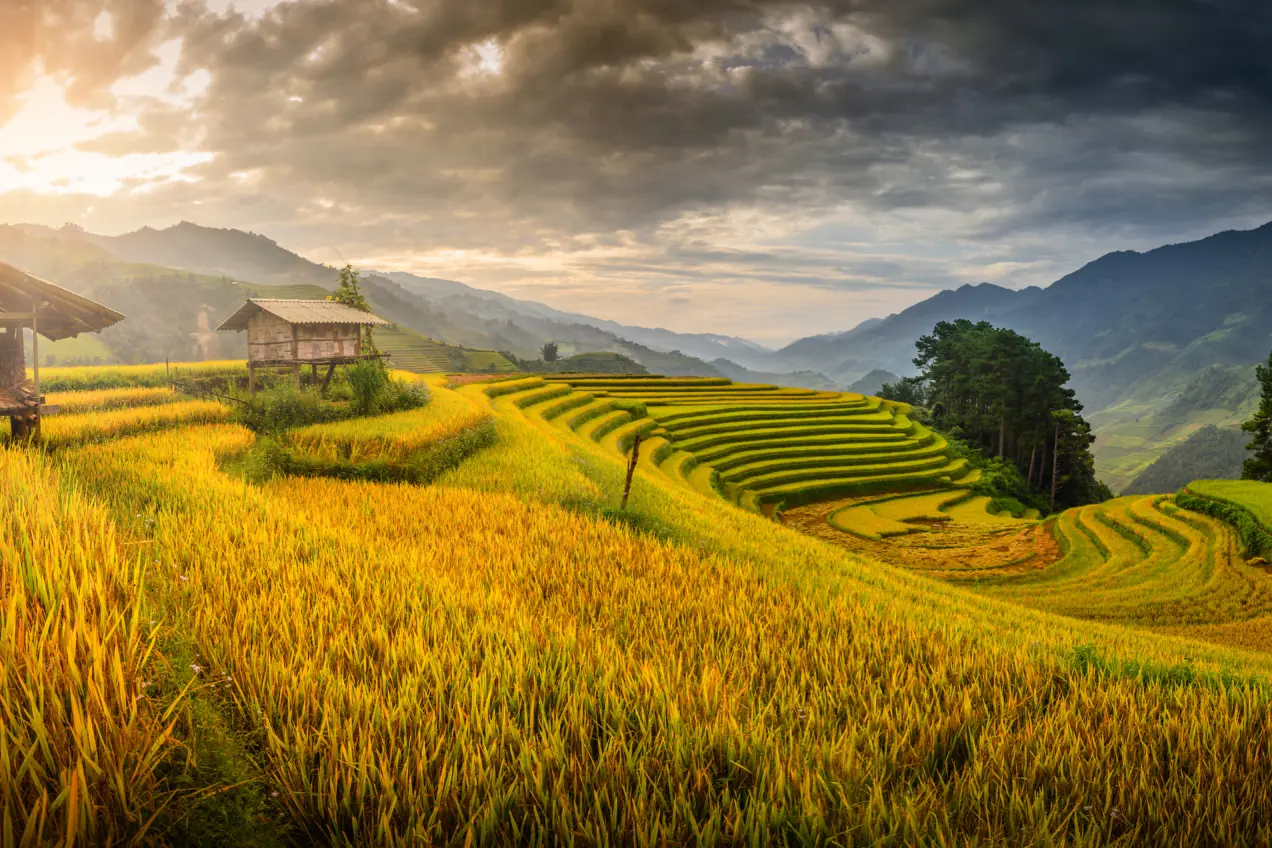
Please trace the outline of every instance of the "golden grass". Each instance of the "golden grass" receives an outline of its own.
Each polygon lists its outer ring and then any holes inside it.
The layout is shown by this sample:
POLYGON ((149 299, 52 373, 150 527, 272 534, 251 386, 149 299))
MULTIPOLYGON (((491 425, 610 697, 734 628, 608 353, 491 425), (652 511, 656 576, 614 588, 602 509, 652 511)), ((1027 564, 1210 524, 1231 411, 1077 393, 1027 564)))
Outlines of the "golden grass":
MULTIPOLYGON (((1192 843, 1215 834, 1247 843, 1267 836, 1265 739, 1272 726, 1263 691, 1234 683, 1170 688, 1070 667, 1056 650, 1088 639, 1109 655, 1128 647, 1158 661, 1194 648, 1014 609, 874 566, 713 500, 646 481, 637 495, 648 519, 678 518, 683 541, 664 541, 551 505, 455 484, 468 466, 430 488, 292 480, 248 490, 217 471, 215 455, 241 448, 248 436, 236 428, 211 427, 89 446, 72 457, 78 474, 123 514, 154 509, 153 552, 190 576, 167 600, 214 670, 233 674, 240 721, 257 723, 267 740, 268 770, 290 813, 320 839, 344 843, 415 844, 463 835, 487 844, 573 839, 666 843, 777 842, 794 830, 826 841, 851 829, 862 841, 1103 842, 1133 833, 1143 842, 1192 843)), ((606 493, 622 471, 550 425, 526 419, 505 430, 506 442, 486 452, 485 484, 539 475, 582 476, 606 493)))
POLYGON ((343 460, 357 462, 373 459, 402 461, 426 447, 439 441, 457 435, 490 419, 491 413, 463 395, 434 386, 428 405, 421 408, 377 417, 356 419, 310 426, 291 431, 290 438, 293 444, 302 451, 327 460, 343 460))
POLYGON ((56 392, 46 395, 46 403, 59 406, 62 414, 80 413, 89 411, 168 404, 179 401, 182 397, 168 388, 154 387, 132 387, 127 388, 80 391, 56 392))
MULTIPOLYGON (((146 578, 152 601, 207 661, 205 672, 234 678, 225 703, 235 726, 258 740, 267 777, 299 834, 323 844, 986 844, 1267 844, 1272 800, 1272 708, 1266 683, 1217 674, 1267 675, 1272 658, 1119 626, 1060 617, 921 578, 809 538, 639 466, 628 511, 615 510, 625 467, 612 450, 504 396, 490 400, 474 385, 458 393, 494 416, 501 441, 425 487, 293 478, 253 487, 220 471, 218 457, 245 450, 252 434, 225 424, 186 427, 87 445, 58 454, 67 474, 101 503, 81 505, 78 525, 53 481, 18 467, 11 479, 33 481, 18 511, 0 569, 21 558, 31 537, 57 561, 53 528, 82 526, 83 564, 99 580, 124 575, 122 593, 55 605, 82 577, 32 566, 5 584, 4 628, 28 634, 20 652, 0 660, 0 704, 23 704, 27 667, 70 641, 44 639, 47 615, 107 615, 93 643, 125 638, 140 619, 139 576, 117 552, 134 541, 163 566, 146 578), (34 581, 21 604, 46 616, 28 621, 11 612, 18 581, 34 581), (123 541, 111 526, 125 522, 135 536, 123 541)), ((94 762, 70 752, 39 777, 52 814, 74 806, 69 787, 107 758, 94 748, 94 762)), ((125 833, 161 800, 141 791, 127 813, 94 798, 95 833, 125 833)), ((139 757, 164 728, 152 720, 120 747, 139 757)), ((61 698, 84 690, 75 677, 48 682, 61 698)), ((1153 561, 1140 576, 1164 582, 1164 566, 1153 561)), ((1141 509, 1126 520, 1163 522, 1141 509)))
POLYGON ((173 427, 178 425, 222 421, 229 419, 230 409, 215 401, 185 401, 158 406, 127 408, 47 417, 41 423, 43 442, 51 447, 59 448, 91 441, 117 438, 142 432, 173 427))
POLYGON ((143 837, 151 819, 166 803, 156 773, 172 745, 170 717, 156 701, 153 629, 144 614, 142 559, 121 545, 109 513, 72 486, 62 484, 41 459, 22 451, 0 450, 0 489, 5 494, 0 514, 0 773, 0 843, 7 845, 109 845, 143 837))

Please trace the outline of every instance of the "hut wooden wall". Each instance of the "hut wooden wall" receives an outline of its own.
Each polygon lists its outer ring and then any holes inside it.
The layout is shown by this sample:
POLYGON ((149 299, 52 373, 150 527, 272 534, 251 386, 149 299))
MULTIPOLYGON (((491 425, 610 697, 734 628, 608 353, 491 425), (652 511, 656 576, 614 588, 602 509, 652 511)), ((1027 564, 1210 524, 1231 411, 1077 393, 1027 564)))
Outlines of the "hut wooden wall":
POLYGON ((23 335, 20 329, 7 328, 0 331, 0 390, 15 388, 24 382, 25 378, 24 350, 23 335))
POLYGON ((248 356, 250 362, 307 362, 346 357, 354 357, 360 355, 360 329, 357 325, 331 324, 291 324, 267 312, 260 312, 248 320, 248 356))
POLYGON ((360 328, 356 325, 313 324, 309 325, 296 325, 298 358, 302 361, 322 360, 337 357, 354 357, 360 354, 360 328))

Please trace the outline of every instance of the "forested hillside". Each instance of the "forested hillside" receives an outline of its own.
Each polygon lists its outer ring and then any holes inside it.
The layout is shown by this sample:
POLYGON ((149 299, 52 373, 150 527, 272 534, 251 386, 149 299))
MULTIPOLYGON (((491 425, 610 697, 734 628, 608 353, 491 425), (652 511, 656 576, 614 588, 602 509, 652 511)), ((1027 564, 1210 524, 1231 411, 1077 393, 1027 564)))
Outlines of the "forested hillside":
POLYGON ((1077 506, 1104 500, 1110 495, 1096 480, 1090 446, 1094 440, 1074 391, 1067 386, 1070 376, 1061 360, 1028 338, 985 322, 956 321, 938 323, 931 334, 920 337, 914 362, 921 370, 913 385, 936 425, 954 438, 964 439, 986 455, 1013 464, 1015 472, 1031 490, 1046 494, 1050 508, 1077 506))
POLYGON ((1143 494, 1166 493, 1177 491, 1196 479, 1237 479, 1241 477, 1242 464, 1249 455, 1246 446, 1250 437, 1238 429, 1208 425, 1198 430, 1184 440, 1168 449, 1123 489, 1122 494, 1143 494))

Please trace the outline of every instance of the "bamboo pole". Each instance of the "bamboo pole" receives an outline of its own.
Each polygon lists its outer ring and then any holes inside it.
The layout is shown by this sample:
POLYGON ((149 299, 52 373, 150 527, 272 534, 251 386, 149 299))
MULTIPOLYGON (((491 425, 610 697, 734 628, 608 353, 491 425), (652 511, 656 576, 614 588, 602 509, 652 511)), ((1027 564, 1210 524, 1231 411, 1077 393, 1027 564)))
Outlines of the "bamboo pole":
POLYGON ((621 509, 626 509, 635 470, 637 465, 641 443, 641 434, 636 434, 634 438, 631 454, 627 470, 626 477, 622 499, 621 509))

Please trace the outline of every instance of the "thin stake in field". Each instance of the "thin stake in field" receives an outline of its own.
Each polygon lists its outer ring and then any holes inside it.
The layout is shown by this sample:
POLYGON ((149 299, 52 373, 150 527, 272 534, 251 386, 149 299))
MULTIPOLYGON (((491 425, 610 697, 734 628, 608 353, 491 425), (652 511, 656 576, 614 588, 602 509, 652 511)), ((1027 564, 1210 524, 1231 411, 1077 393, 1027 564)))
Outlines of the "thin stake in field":
POLYGON ((638 432, 634 438, 631 454, 627 470, 626 477, 622 499, 621 509, 626 509, 628 501, 634 473, 638 460, 641 443, 641 436, 638 432))

